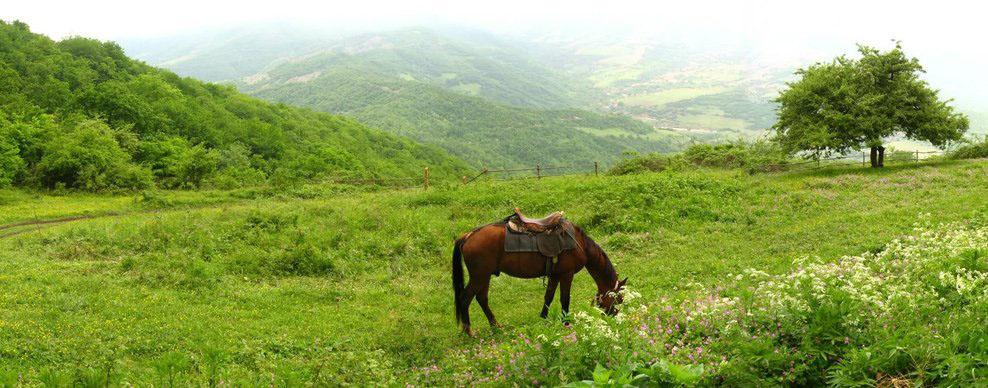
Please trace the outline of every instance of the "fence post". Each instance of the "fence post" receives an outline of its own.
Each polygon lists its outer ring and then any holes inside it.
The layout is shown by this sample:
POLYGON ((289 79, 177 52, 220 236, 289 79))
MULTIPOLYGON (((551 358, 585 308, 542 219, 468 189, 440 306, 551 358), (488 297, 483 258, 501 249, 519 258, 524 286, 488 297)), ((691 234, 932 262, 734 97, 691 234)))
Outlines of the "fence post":
POLYGON ((920 160, 920 151, 918 149, 915 151, 916 159, 917 164, 920 160))
POLYGON ((424 170, 424 188, 427 189, 429 188, 429 167, 425 167, 424 170))
POLYGON ((599 176, 599 165, 597 161, 594 162, 595 176, 599 176))
POLYGON ((541 179, 541 165, 539 164, 537 164, 536 169, 537 175, 537 179, 541 179))
POLYGON ((862 165, 865 166, 867 165, 866 160, 866 155, 864 151, 862 151, 862 165))

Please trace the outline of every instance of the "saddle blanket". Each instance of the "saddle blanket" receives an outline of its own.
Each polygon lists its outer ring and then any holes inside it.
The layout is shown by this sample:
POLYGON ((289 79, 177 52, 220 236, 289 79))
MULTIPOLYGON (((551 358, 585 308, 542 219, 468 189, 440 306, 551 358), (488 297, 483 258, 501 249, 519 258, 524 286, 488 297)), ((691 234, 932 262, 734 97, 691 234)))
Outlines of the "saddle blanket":
POLYGON ((550 257, 556 256, 563 251, 573 249, 577 247, 577 243, 575 237, 575 231, 569 222, 564 222, 564 224, 555 231, 546 233, 535 234, 525 233, 517 233, 511 230, 507 223, 505 225, 505 252, 538 252, 545 256, 550 257))

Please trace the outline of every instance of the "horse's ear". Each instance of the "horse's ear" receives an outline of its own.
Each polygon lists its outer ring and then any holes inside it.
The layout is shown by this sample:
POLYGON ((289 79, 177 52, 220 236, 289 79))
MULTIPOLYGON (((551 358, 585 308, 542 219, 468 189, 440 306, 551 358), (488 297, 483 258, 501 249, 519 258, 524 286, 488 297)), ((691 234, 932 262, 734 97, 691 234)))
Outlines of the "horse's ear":
POLYGON ((624 286, 627 284, 628 279, 626 276, 626 278, 622 280, 619 282, 619 286, 623 287, 624 286))

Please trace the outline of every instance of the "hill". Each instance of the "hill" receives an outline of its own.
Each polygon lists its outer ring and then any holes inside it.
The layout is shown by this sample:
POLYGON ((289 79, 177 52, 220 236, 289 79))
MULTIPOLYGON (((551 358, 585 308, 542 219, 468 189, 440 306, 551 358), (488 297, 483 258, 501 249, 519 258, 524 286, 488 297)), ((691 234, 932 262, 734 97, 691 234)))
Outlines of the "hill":
MULTIPOLYGON (((50 196, 0 190, 0 353, 0 383, 87 380, 99 385, 162 381, 177 385, 239 384, 292 385, 387 384, 446 385, 492 381, 496 384, 563 383, 591 378, 597 363, 615 379, 624 378, 631 365, 655 365, 654 378, 668 377, 662 365, 686 379, 698 372, 705 382, 747 386, 782 382, 817 386, 838 378, 874 383, 890 376, 967 386, 984 384, 984 286, 986 234, 955 226, 942 229, 935 225, 987 218, 988 161, 978 160, 875 168, 849 167, 785 174, 749 174, 717 169, 594 177, 566 177, 452 186, 428 190, 340 194, 336 187, 314 186, 295 192, 163 192, 159 201, 134 200, 131 196, 50 196), (477 323, 479 339, 461 337, 452 317, 449 256, 453 239, 470 228, 504 217, 515 205, 534 215, 561 209, 602 245, 639 298, 627 301, 619 320, 600 319, 590 303, 596 288, 584 272, 575 276, 573 303, 577 322, 569 329, 558 322, 558 302, 552 320, 538 318, 544 289, 540 281, 498 276, 491 284, 491 307, 506 329, 497 332, 477 323), (11 226, 40 214, 53 218, 80 214, 81 208, 96 218, 54 224, 11 226), (801 305, 819 285, 820 293, 814 305, 801 305), (867 301, 888 301, 896 315, 867 301), (746 303, 748 297, 792 309, 746 303), (874 256, 895 258, 872 267, 874 256), (953 368, 965 373, 933 373, 953 368)), ((485 322, 474 305, 475 322, 485 322)))
MULTIPOLYGON (((717 139, 761 136, 775 121, 775 99, 785 83, 794 79, 794 72, 815 62, 853 49, 853 43, 845 46, 802 48, 790 51, 776 46, 763 46, 757 43, 723 37, 703 37, 702 31, 696 31, 698 37, 654 36, 617 31, 610 33, 580 33, 564 34, 540 32, 520 33, 512 39, 526 44, 533 59, 571 77, 590 80, 597 98, 586 108, 631 116, 660 128, 671 128, 697 139, 717 139)), ((956 103, 960 110, 971 117, 972 133, 988 133, 988 121, 985 117, 986 101, 968 87, 958 87, 973 75, 964 71, 947 71, 941 68, 935 73, 924 76, 935 87, 951 87, 951 92, 961 97, 956 103)))
MULTIPOLYGON (((247 46, 263 54, 242 59, 242 68, 261 68, 255 73, 239 72, 235 82, 240 90, 268 100, 309 107, 317 110, 354 117, 363 122, 443 148, 477 166, 532 166, 538 163, 563 164, 595 160, 605 162, 613 161, 624 151, 648 152, 673 150, 680 141, 671 132, 653 130, 649 126, 626 117, 576 109, 571 106, 584 105, 590 96, 588 85, 546 67, 509 42, 479 31, 411 29, 337 37, 327 32, 306 35, 298 31, 280 36, 280 42, 267 36, 247 46), (266 55, 288 46, 295 47, 276 59, 266 55), (323 37, 319 44, 310 44, 317 37, 323 37)), ((189 39, 174 38, 175 45, 188 48, 190 54, 181 56, 178 51, 162 49, 160 43, 132 42, 134 52, 149 53, 144 56, 188 74, 209 76, 209 65, 225 71, 235 52, 241 52, 255 31, 238 30, 223 34, 208 45, 181 45, 189 39)))
POLYGON ((581 105, 586 85, 577 79, 571 79, 536 62, 511 44, 492 35, 477 31, 460 29, 440 30, 413 28, 371 33, 350 34, 300 27, 262 24, 223 31, 125 42, 128 51, 137 57, 186 75, 212 81, 228 81, 247 86, 272 78, 284 80, 330 69, 345 68, 421 82, 447 90, 479 97, 509 105, 539 108, 561 108, 581 105))
POLYGON ((701 39, 688 45, 674 39, 625 33, 591 34, 561 34, 532 32, 514 37, 528 45, 528 52, 542 63, 552 64, 553 68, 570 76, 591 80, 597 97, 592 109, 630 115, 658 127, 673 128, 695 138, 717 139, 759 136, 774 122, 774 105, 771 101, 785 80, 789 79, 794 68, 789 62, 779 62, 759 57, 757 51, 742 44, 731 46, 712 44, 701 39))
POLYGON ((265 81, 242 87, 246 92, 268 100, 309 107, 317 110, 342 114, 356 118, 363 122, 430 144, 434 144, 463 159, 481 165, 494 167, 545 164, 565 164, 588 161, 612 162, 627 150, 646 152, 675 150, 681 140, 669 132, 655 130, 644 124, 626 117, 573 109, 537 110, 506 105, 453 92, 422 82, 391 77, 370 69, 349 67, 323 67, 293 66, 292 70, 277 68, 265 81))
POLYGON ((56 42, 30 31, 25 24, 1 22, 0 27, 0 144, 3 168, 0 183, 53 188, 63 187, 95 190, 146 187, 155 183, 164 187, 235 186, 265 182, 286 182, 330 176, 420 175, 424 165, 446 174, 464 170, 467 165, 436 148, 422 145, 362 125, 348 118, 263 102, 228 87, 200 82, 129 59, 116 44, 75 37, 56 42))
MULTIPOLYGON (((782 84, 792 78, 794 69, 844 51, 849 47, 805 48, 791 52, 741 41, 723 40, 695 34, 660 36, 617 31, 556 31, 550 28, 497 35, 463 28, 422 29, 411 28, 394 31, 356 34, 344 31, 314 31, 292 26, 256 26, 258 31, 277 30, 278 34, 256 34, 245 28, 210 37, 201 34, 127 43, 127 50, 188 76, 211 77, 213 68, 226 72, 222 79, 244 84, 262 82, 280 67, 300 78, 328 68, 344 67, 369 71, 373 74, 422 82, 451 92, 475 96, 515 106, 542 108, 573 108, 630 116, 657 128, 672 129, 686 137, 703 140, 761 136, 775 121, 773 100, 782 84), (307 71, 291 65, 311 66, 307 71), (243 66, 244 71, 226 71, 243 66)), ((987 132, 984 103, 970 97, 957 102, 972 119, 972 132, 987 132)), ((958 77, 940 72, 931 75, 931 85, 953 84, 956 93, 958 77)))
POLYGON ((159 67, 166 68, 178 74, 210 82, 233 82, 243 77, 257 73, 272 65, 289 58, 305 55, 327 47, 329 43, 338 38, 335 34, 320 30, 280 24, 257 24, 227 29, 191 32, 173 36, 136 39, 123 39, 119 43, 131 57, 159 67))

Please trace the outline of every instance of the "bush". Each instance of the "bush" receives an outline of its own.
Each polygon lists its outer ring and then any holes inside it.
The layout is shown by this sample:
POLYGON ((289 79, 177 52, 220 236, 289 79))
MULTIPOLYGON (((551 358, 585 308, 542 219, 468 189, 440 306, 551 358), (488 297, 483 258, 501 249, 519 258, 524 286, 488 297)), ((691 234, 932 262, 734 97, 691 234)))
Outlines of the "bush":
POLYGON ((790 159, 777 144, 762 140, 751 142, 739 140, 733 142, 718 144, 694 144, 681 153, 668 155, 656 154, 650 154, 624 159, 609 171, 611 175, 620 175, 652 171, 663 171, 667 169, 675 169, 705 167, 731 169, 745 169, 750 172, 774 170, 789 163, 790 159))
POLYGON ((127 189, 138 189, 150 187, 153 183, 151 172, 132 163, 129 154, 122 149, 117 141, 113 130, 101 121, 87 119, 74 124, 68 124, 62 132, 54 135, 44 145, 44 155, 36 166, 39 181, 46 187, 53 188, 61 186, 91 190, 101 190, 122 188, 127 189))
POLYGON ((155 177, 160 181, 162 186, 169 188, 198 188, 213 174, 219 163, 220 156, 218 152, 206 148, 200 144, 192 145, 186 139, 178 137, 171 137, 160 140, 140 143, 138 154, 141 160, 147 161, 153 169, 155 177))
POLYGON ((628 290, 621 315, 613 318, 577 312, 571 329, 552 323, 531 328, 500 342, 478 344, 476 348, 451 354, 443 365, 426 368, 418 378, 427 384, 439 384, 428 371, 445 369, 454 381, 465 384, 490 383, 509 385, 556 384, 585 380, 574 385, 618 386, 624 384, 762 386, 786 385, 807 386, 834 385, 838 386, 889 385, 908 381, 913 385, 984 386, 988 379, 988 283, 988 225, 945 225, 936 227, 919 226, 912 235, 890 242, 883 250, 828 262, 804 258, 796 261, 796 270, 776 276, 752 269, 725 282, 727 286, 703 297, 689 298, 676 304, 668 299, 647 303, 628 290))
POLYGON ((948 154, 948 158, 953 159, 965 159, 988 158, 988 134, 979 141, 975 140, 969 141, 964 145, 954 150, 948 154))
POLYGON ((208 180, 207 185, 217 188, 224 189, 231 189, 258 185, 264 183, 268 176, 262 171, 254 167, 251 158, 250 150, 241 144, 237 143, 219 151, 217 161, 218 171, 208 180))
POLYGON ((24 163, 19 155, 20 151, 18 147, 8 140, 0 136, 0 188, 10 186, 14 181, 15 177, 21 173, 24 167, 24 163))
POLYGON ((667 170, 677 160, 675 156, 666 155, 655 153, 621 159, 618 163, 607 172, 611 175, 623 175, 647 172, 657 172, 667 170))

